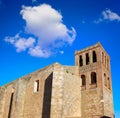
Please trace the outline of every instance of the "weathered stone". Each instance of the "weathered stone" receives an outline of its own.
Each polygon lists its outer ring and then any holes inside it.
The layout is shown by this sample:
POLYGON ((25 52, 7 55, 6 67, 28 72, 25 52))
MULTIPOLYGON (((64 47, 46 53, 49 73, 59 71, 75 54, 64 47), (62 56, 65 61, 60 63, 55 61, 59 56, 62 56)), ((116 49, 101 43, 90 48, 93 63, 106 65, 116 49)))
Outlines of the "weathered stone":
POLYGON ((55 63, 51 65, 30 74, 18 79, 15 81, 0 87, 0 118, 103 118, 114 118, 113 104, 112 95, 112 86, 110 68, 110 59, 108 55, 103 48, 100 43, 95 45, 87 48, 80 51, 75 51, 75 66, 64 66, 58 63, 55 63), (84 74, 84 78, 82 78, 84 74))

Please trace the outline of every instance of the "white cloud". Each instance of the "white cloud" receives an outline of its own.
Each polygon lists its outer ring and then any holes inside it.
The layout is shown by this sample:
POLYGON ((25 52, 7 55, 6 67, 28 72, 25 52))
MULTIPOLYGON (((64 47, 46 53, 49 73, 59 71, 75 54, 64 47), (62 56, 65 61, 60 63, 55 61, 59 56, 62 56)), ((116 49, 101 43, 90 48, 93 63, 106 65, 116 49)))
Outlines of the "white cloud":
POLYGON ((32 7, 27 7, 23 6, 21 12, 23 18, 26 22, 26 31, 29 33, 33 34, 39 38, 39 45, 42 46, 46 46, 52 44, 57 40, 61 40, 66 42, 70 44, 74 41, 76 34, 74 29, 73 27, 70 31, 63 23, 62 20, 62 16, 57 10, 53 9, 50 5, 45 4, 41 4, 43 5, 32 7))
POLYGON ((113 12, 109 9, 104 10, 101 14, 101 17, 96 21, 95 22, 95 23, 99 23, 105 21, 120 21, 120 17, 117 13, 113 12))
POLYGON ((50 56, 51 54, 52 53, 48 50, 43 50, 38 46, 34 47, 33 47, 29 49, 29 54, 32 56, 38 57, 42 57, 46 58, 50 56))
POLYGON ((32 6, 26 7, 28 6, 23 6, 21 11, 20 13, 25 21, 26 23, 25 30, 27 34, 33 35, 37 39, 34 39, 36 43, 34 44, 36 45, 31 45, 34 47, 28 46, 27 45, 29 40, 24 38, 23 38, 18 42, 14 42, 14 38, 10 38, 12 39, 7 42, 11 42, 9 43, 14 44, 18 51, 23 51, 27 49, 25 48, 29 48, 29 53, 31 56, 44 57, 48 57, 55 52, 52 52, 55 48, 59 49, 59 47, 62 47, 67 44, 68 45, 72 45, 72 44, 76 37, 76 32, 74 28, 72 26, 71 29, 69 29, 67 27, 63 22, 61 13, 51 7, 50 5, 46 4, 42 4, 42 5, 31 7, 32 6), (22 45, 20 49, 19 47, 20 43, 22 45), (15 43, 12 43, 13 42, 15 43))
POLYGON ((19 34, 17 34, 13 37, 8 37, 10 36, 6 37, 5 36, 5 41, 10 43, 14 45, 16 47, 16 51, 19 52, 24 51, 28 48, 33 47, 34 42, 35 44, 35 39, 34 39, 31 37, 28 38, 28 39, 20 37, 19 34))
POLYGON ((33 38, 29 37, 27 40, 24 38, 19 39, 15 44, 15 47, 17 47, 17 50, 18 52, 23 51, 32 46, 33 46, 33 45, 35 41, 33 38))

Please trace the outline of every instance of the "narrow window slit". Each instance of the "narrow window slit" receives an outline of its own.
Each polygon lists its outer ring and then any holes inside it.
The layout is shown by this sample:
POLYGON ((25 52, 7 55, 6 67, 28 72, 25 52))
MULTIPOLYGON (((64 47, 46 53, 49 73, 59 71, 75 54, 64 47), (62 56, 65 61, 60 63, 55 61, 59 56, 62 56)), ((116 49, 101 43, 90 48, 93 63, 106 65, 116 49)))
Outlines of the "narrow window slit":
POLYGON ((90 54, 86 53, 86 65, 90 64, 89 63, 89 55, 90 54))
POLYGON ((97 56, 95 51, 93 51, 93 63, 96 62, 97 62, 97 56))
POLYGON ((83 86, 87 85, 86 84, 86 79, 85 75, 81 75, 82 85, 83 86))
POLYGON ((91 74, 91 84, 97 84, 97 81, 96 74, 97 73, 93 72, 91 74))
POLYGON ((9 109, 8 118, 11 118, 12 107, 13 101, 14 92, 11 93, 10 102, 9 109))
POLYGON ((38 92, 39 90, 39 80, 36 80, 34 84, 34 92, 38 92))
POLYGON ((83 60, 81 55, 80 54, 79 61, 79 65, 82 66, 83 66, 83 60))

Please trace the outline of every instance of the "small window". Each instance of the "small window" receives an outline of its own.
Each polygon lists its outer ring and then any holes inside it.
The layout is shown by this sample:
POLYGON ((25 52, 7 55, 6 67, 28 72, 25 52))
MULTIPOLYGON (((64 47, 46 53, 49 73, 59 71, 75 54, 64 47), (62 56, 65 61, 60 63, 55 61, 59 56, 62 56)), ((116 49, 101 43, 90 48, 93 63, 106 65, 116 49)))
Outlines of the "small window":
POLYGON ((86 53, 86 65, 90 64, 89 63, 89 55, 90 54, 86 53))
POLYGON ((93 51, 93 63, 96 62, 97 62, 97 56, 95 51, 93 51))
POLYGON ((107 58, 107 68, 109 71, 109 58, 107 58))
POLYGON ((91 84, 96 84, 97 82, 96 74, 97 73, 93 72, 91 74, 91 84))
POLYGON ((111 89, 110 81, 109 76, 107 79, 108 89, 111 89))
POLYGON ((39 80, 36 80, 34 83, 34 92, 38 92, 39 90, 39 80))
POLYGON ((87 85, 86 84, 86 79, 85 75, 81 75, 82 85, 83 86, 87 85))
POLYGON ((81 55, 80 54, 79 61, 79 65, 82 66, 83 66, 83 60, 81 55))
POLYGON ((105 57, 105 67, 106 65, 106 55, 105 57))
POLYGON ((104 53, 102 51, 102 63, 104 63, 104 53))
POLYGON ((106 74, 104 72, 104 85, 107 86, 106 74))

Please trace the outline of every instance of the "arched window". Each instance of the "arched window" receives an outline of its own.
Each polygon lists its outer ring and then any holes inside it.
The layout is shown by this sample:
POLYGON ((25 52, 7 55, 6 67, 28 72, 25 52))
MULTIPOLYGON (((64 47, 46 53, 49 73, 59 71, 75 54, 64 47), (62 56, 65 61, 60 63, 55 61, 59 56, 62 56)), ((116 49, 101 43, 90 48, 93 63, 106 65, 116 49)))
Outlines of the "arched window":
POLYGON ((81 55, 80 54, 79 61, 79 65, 82 66, 83 66, 83 60, 81 55))
POLYGON ((97 79, 96 74, 95 72, 91 72, 91 84, 96 84, 97 83, 97 79))
POLYGON ((93 62, 97 62, 97 56, 95 51, 93 51, 93 62))
POLYGON ((104 85, 107 86, 106 74, 104 72, 104 85))
POLYGON ((90 54, 86 53, 86 65, 90 64, 89 63, 89 55, 90 54))
POLYGON ((83 86, 87 85, 86 84, 86 79, 85 75, 81 75, 82 85, 83 86))

